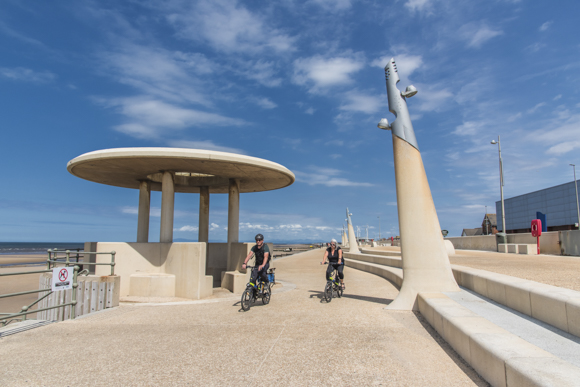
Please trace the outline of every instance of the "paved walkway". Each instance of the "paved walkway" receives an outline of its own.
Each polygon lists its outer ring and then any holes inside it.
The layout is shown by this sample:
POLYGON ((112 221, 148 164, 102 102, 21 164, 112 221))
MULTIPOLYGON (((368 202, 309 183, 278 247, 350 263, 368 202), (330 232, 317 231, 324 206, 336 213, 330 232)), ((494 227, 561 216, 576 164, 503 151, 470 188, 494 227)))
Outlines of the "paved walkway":
POLYGON ((319 265, 323 251, 317 250, 277 260, 277 279, 296 286, 292 290, 274 293, 270 305, 262 306, 259 302, 247 312, 242 312, 237 298, 227 297, 206 302, 177 305, 126 305, 76 320, 53 324, 0 339, 0 357, 2 361, 0 385, 191 385, 218 386, 263 384, 298 386, 454 386, 487 385, 438 335, 418 313, 385 310, 384 306, 397 295, 397 290, 387 281, 374 275, 350 269, 345 270, 347 288, 344 297, 328 304, 321 301, 325 267, 319 265))

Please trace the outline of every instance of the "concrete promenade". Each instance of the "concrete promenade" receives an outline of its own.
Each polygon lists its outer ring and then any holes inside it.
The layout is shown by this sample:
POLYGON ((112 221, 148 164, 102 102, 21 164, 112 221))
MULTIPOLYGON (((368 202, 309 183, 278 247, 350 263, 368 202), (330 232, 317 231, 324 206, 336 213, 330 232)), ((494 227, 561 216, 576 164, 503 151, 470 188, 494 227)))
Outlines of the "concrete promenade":
POLYGON ((76 320, 53 324, 0 339, 0 357, 2 361, 1 386, 38 385, 196 385, 221 386, 263 384, 301 386, 371 386, 375 385, 418 386, 484 386, 488 385, 438 335, 420 315, 412 312, 387 311, 383 308, 399 293, 388 281, 374 275, 346 268, 346 295, 327 304, 321 301, 325 268, 319 265, 324 250, 316 250, 277 260, 277 279, 285 284, 276 286, 270 305, 262 306, 260 301, 247 312, 240 311, 239 294, 173 305, 125 305, 76 320))

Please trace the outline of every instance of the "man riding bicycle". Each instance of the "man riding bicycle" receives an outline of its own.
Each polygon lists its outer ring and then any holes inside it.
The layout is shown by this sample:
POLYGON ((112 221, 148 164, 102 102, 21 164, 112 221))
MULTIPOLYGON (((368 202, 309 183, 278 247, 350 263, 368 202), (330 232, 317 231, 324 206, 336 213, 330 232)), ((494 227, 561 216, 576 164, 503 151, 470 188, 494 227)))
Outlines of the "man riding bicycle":
POLYGON ((268 279, 267 272, 269 268, 270 253, 269 248, 264 242, 264 236, 261 234, 257 234, 255 237, 256 245, 253 246, 250 252, 245 259, 242 268, 245 269, 248 262, 252 255, 255 255, 256 259, 255 267, 253 268, 250 279, 250 283, 254 284, 259 275, 263 281, 265 288, 268 284, 268 279))
POLYGON ((344 269, 343 253, 340 247, 337 247, 337 241, 333 238, 331 242, 329 248, 327 248, 323 258, 323 262, 320 263, 324 265, 328 259, 329 263, 326 273, 326 278, 328 282, 332 273, 335 269, 338 270, 339 277, 342 289, 345 290, 343 269, 344 269))

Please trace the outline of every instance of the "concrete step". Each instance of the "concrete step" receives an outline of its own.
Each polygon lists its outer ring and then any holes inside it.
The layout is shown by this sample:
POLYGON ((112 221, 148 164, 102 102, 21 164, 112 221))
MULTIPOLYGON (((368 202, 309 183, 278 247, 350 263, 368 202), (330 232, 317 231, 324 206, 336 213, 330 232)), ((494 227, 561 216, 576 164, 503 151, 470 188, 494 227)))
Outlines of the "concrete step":
MULTIPOLYGON (((460 292, 436 293, 421 293, 418 300, 420 312, 437 332, 483 377, 494 386, 524 386, 535 385, 580 386, 580 338, 541 321, 509 308, 463 287, 460 292)), ((349 267, 379 275, 401 288, 404 273, 401 268, 360 260, 370 258, 365 254, 352 254, 355 259, 345 258, 345 264, 349 267)), ((459 283, 463 282, 475 288, 490 289, 492 294, 497 294, 500 287, 494 280, 495 273, 481 271, 475 272, 466 268, 454 266, 453 271, 459 283)), ((553 295, 561 297, 574 295, 561 288, 561 292, 553 295)), ((549 303, 536 302, 537 308, 548 307, 549 303)), ((511 277, 511 284, 517 284, 517 278, 511 277)), ((566 297, 561 303, 571 300, 566 297)), ((536 314, 545 315, 537 310, 536 314)), ((555 320, 561 319, 561 313, 555 320)), ((505 286, 503 296, 505 300, 505 286)))

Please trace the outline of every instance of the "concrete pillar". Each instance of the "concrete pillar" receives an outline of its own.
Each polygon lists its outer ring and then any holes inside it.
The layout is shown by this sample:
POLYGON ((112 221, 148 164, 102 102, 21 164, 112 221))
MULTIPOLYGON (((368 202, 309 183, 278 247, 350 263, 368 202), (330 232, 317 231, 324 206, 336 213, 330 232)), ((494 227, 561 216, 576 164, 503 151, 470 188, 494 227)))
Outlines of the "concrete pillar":
POLYGON ((173 242, 174 211, 174 177, 172 172, 164 171, 162 179, 162 195, 161 212, 160 235, 160 242, 165 243, 169 243, 173 242))
POLYGON ((137 240, 138 243, 147 243, 149 235, 150 207, 150 199, 151 185, 150 181, 141 181, 139 187, 139 198, 138 217, 137 240))
POLYGON ((232 255, 232 243, 237 243, 239 239, 239 179, 229 179, 228 214, 228 246, 227 269, 229 271, 238 270, 238 261, 232 255))
POLYGON ((200 187, 199 219, 198 236, 198 242, 208 242, 209 236, 209 207, 210 195, 208 186, 200 187))
POLYGON ((404 278, 398 297, 386 308, 398 310, 418 310, 417 295, 420 292, 435 292, 458 291, 459 288, 453 276, 445 244, 441 233, 441 229, 422 160, 420 152, 406 141, 393 134, 393 144, 399 227, 401 239, 402 267, 404 278))
POLYGON ((343 236, 342 236, 344 241, 343 243, 344 247, 347 247, 349 244, 348 238, 346 234, 346 231, 343 230, 343 236))
POLYGON ((351 223, 349 221, 348 226, 348 234, 349 252, 352 253, 359 253, 358 243, 354 229, 351 223))

